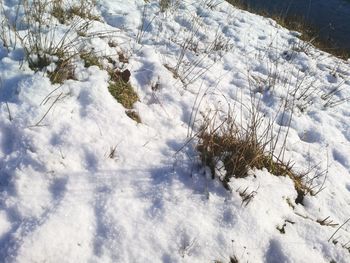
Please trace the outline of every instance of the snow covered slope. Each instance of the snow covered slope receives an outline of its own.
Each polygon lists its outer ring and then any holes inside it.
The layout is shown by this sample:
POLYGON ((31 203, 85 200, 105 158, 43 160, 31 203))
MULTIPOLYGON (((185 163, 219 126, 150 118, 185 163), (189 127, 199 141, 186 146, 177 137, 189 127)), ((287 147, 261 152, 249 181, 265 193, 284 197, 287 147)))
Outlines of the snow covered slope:
MULTIPOLYGON (((118 68, 131 70, 130 82, 140 98, 133 106, 140 116, 141 124, 125 115, 125 109, 108 91, 110 76, 107 71, 96 66, 84 67, 84 63, 78 56, 74 61, 74 78, 53 85, 44 70, 34 71, 30 69, 24 50, 13 32, 7 32, 10 47, 5 49, 2 37, 0 52, 0 262, 227 262, 235 257, 240 262, 350 262, 350 176, 350 65, 298 40, 297 33, 282 28, 272 20, 239 10, 222 1, 202 0, 171 1, 170 6, 161 8, 158 1, 136 1, 100 0, 94 9, 101 21, 92 21, 89 30, 93 37, 80 36, 85 49, 95 51, 107 67, 111 58, 118 68), (211 110, 224 114, 231 110, 245 120, 252 97, 260 99, 260 113, 275 120, 274 130, 289 134, 286 143, 286 159, 293 160, 295 170, 304 171, 311 169, 318 176, 308 182, 319 192, 316 196, 306 195, 303 204, 294 203, 297 196, 291 178, 272 176, 265 170, 256 170, 252 176, 230 181, 231 191, 227 191, 218 179, 212 180, 207 170, 199 161, 194 135, 198 130, 202 116, 211 110), (244 189, 254 194, 250 203, 244 203, 241 196, 244 189), (284 112, 280 110, 286 102, 291 102, 284 112)), ((3 1, 3 17, 15 20, 18 0, 3 1)), ((66 32, 69 26, 56 23, 56 32, 66 32)), ((26 28, 18 27, 18 35, 25 34, 26 28)), ((54 37, 60 39, 64 33, 58 33, 54 37)))

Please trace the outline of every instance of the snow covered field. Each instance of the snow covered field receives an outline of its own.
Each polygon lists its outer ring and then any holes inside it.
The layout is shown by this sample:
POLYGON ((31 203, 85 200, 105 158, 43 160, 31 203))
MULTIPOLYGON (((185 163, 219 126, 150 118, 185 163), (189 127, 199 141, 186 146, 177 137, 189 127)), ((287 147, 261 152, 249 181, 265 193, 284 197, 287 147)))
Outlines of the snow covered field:
MULTIPOLYGON (((55 62, 36 72, 30 69, 23 45, 28 25, 18 25, 16 33, 1 27, 0 66, 0 262, 231 262, 254 262, 350 262, 350 182, 350 62, 337 59, 297 39, 298 33, 283 29, 272 20, 239 10, 222 1, 208 0, 171 1, 170 6, 159 5, 167 1, 120 0, 100 0, 93 10, 100 21, 92 21, 84 33, 79 33, 69 22, 64 25, 51 17, 45 33, 56 43, 63 39, 70 43, 69 50, 84 50, 98 55, 102 67, 95 66, 85 67, 80 55, 73 57, 74 77, 59 84, 52 84, 45 69, 55 68, 55 62), (218 179, 212 180, 208 170, 201 163, 196 147, 196 136, 204 116, 215 111, 221 119, 230 111, 243 122, 248 118, 252 99, 259 101, 258 109, 266 120, 274 120, 273 132, 288 135, 285 143, 279 141, 277 147, 285 147, 285 159, 293 162, 295 171, 310 172, 304 179, 317 195, 307 194, 302 203, 295 204, 297 193, 290 178, 272 175, 265 169, 251 171, 252 176, 232 179, 229 184, 232 191, 226 190, 218 179), (130 83, 140 98, 133 106, 140 117, 141 124, 125 115, 126 109, 108 92, 110 74, 105 70, 113 64, 114 69, 131 70, 130 83), (244 199, 244 189, 252 195, 247 203, 244 199)), ((2 1, 1 21, 15 21, 25 15, 17 0, 2 1)))

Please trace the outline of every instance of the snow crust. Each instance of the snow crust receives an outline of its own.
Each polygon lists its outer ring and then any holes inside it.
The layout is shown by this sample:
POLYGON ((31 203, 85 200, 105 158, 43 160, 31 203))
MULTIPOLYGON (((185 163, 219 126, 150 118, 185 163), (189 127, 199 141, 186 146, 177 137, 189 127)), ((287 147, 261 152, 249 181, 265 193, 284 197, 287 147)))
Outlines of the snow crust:
MULTIPOLYGON (((103 20, 93 22, 91 32, 110 31, 108 36, 92 38, 84 44, 105 55, 115 57, 121 51, 128 55, 128 63, 117 66, 131 70, 130 82, 141 98, 134 106, 143 123, 138 124, 127 116, 123 107, 108 92, 108 73, 95 66, 86 68, 78 60, 75 73, 77 80, 67 80, 62 85, 52 84, 46 74, 32 71, 24 60, 21 47, 8 51, 0 45, 0 262, 170 262, 228 262, 233 255, 241 262, 349 262, 350 223, 343 226, 330 241, 332 235, 350 216, 350 65, 297 39, 295 33, 281 27, 272 20, 237 9, 224 2, 213 5, 214 1, 183 1, 161 13, 158 1, 136 1, 101 0, 95 10, 103 20), (316 178, 314 184, 320 186, 324 180, 325 189, 315 196, 305 196, 304 205, 294 203, 297 194, 290 178, 273 176, 265 170, 255 170, 250 177, 231 180, 232 191, 227 191, 217 179, 212 180, 198 160, 195 143, 188 135, 197 131, 201 115, 211 109, 226 112, 231 109, 244 119, 248 113, 241 105, 250 105, 252 95, 261 99, 260 111, 267 117, 276 119, 275 131, 287 132, 288 121, 292 116, 286 148, 286 158, 293 160, 296 169, 302 171, 314 166, 318 172, 327 170, 326 175, 316 178), (296 101, 292 113, 278 111, 295 88, 300 99, 296 101), (240 192, 245 189, 256 194, 248 204, 242 203, 240 192), (322 225, 316 221, 328 218, 338 226, 322 225), (178 67, 178 79, 169 69, 178 67), (117 47, 109 47, 109 41, 117 42, 117 47), (109 159, 110 152, 115 147, 115 155, 109 159)), ((5 1, 4 6, 7 13, 15 15, 16 1, 5 1)))

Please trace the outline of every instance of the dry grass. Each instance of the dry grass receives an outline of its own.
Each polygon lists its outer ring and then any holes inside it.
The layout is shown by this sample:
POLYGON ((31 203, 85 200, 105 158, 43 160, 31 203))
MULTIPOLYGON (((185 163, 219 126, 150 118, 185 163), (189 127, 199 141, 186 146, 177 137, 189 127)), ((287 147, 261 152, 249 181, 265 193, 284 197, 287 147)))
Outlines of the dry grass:
POLYGON ((101 69, 103 69, 103 66, 100 61, 100 57, 95 54, 96 53, 90 52, 83 52, 80 54, 80 58, 84 61, 84 66, 87 68, 92 66, 96 66, 100 68, 101 69))
POLYGON ((296 203, 302 203, 304 196, 311 191, 303 181, 304 176, 293 171, 291 162, 284 162, 275 152, 275 146, 271 147, 271 145, 275 145, 275 138, 272 134, 272 128, 270 125, 259 137, 258 133, 261 123, 261 119, 254 116, 246 127, 239 125, 230 117, 229 117, 216 126, 214 119, 206 119, 198 135, 198 142, 197 147, 202 163, 209 167, 213 178, 217 177, 223 184, 226 189, 230 189, 229 183, 232 178, 240 178, 247 177, 255 169, 265 169, 275 176, 287 176, 293 180, 295 188, 298 194, 296 203), (217 173, 224 170, 224 174, 217 173))
POLYGON ((93 10, 96 5, 96 1, 92 0, 80 0, 80 2, 76 4, 66 7, 64 2, 60 0, 54 0, 52 3, 51 15, 55 17, 61 24, 66 24, 70 22, 74 17, 79 17, 82 19, 93 21, 101 21, 100 17, 94 14, 93 15, 93 10))
POLYGON ((165 12, 169 10, 174 10, 172 11, 176 10, 181 1, 177 0, 159 0, 159 4, 160 12, 165 12))
POLYGON ((75 67, 71 62, 70 60, 61 60, 56 63, 56 67, 54 71, 49 71, 47 72, 50 79, 51 83, 56 84, 61 84, 66 80, 71 79, 75 79, 75 67))

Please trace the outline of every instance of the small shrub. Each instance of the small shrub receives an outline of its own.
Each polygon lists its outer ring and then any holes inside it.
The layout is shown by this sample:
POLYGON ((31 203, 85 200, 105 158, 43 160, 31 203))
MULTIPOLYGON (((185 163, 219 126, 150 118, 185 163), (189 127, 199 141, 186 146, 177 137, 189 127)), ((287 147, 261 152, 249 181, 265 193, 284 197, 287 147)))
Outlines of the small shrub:
POLYGON ((54 41, 54 37, 56 32, 56 27, 50 28, 51 21, 51 17, 46 17, 50 9, 50 5, 49 1, 34 0, 32 2, 25 0, 22 3, 24 14, 22 19, 11 23, 11 28, 19 39, 24 49, 29 66, 33 70, 37 71, 43 69, 53 62, 53 57, 62 57, 65 52, 65 36, 61 41, 57 42, 54 41), (17 31, 16 23, 22 23, 28 27, 24 35, 17 31))
POLYGON ((133 109, 133 105, 139 100, 138 94, 134 90, 130 83, 129 84, 129 79, 131 75, 130 71, 127 69, 123 71, 115 70, 108 70, 109 74, 111 78, 108 89, 113 97, 127 109, 125 113, 130 118, 138 123, 142 123, 139 114, 133 109))

